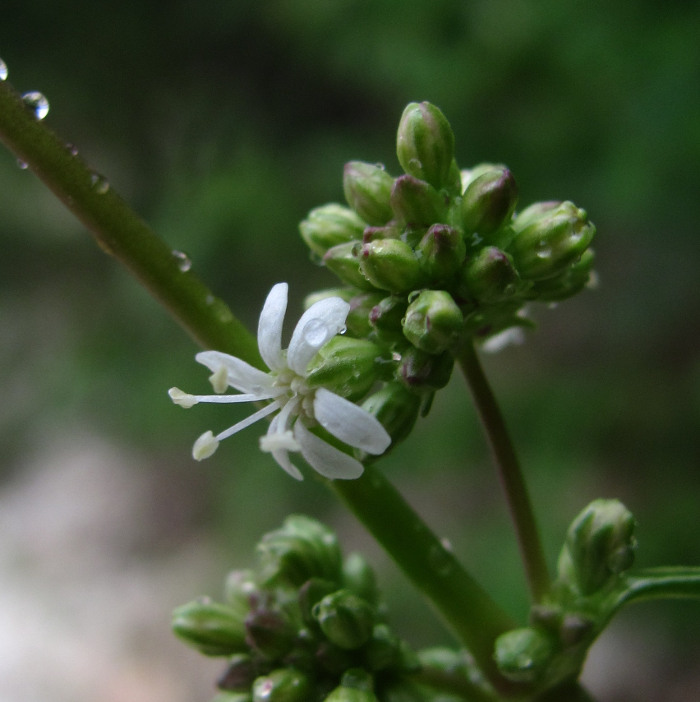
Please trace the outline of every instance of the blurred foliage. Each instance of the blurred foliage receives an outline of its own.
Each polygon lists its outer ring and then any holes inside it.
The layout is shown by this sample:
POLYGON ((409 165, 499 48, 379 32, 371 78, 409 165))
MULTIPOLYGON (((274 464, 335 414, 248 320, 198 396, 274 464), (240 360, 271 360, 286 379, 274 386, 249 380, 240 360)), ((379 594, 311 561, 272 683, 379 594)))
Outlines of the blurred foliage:
MULTIPOLYGON (((521 451, 553 563, 568 521, 594 496, 619 497, 639 518, 642 563, 697 562, 700 400, 698 250, 700 134, 700 4, 557 0, 301 0, 89 3, 84 0, 5 0, 0 31, 0 52, 17 90, 42 90, 52 103, 48 123, 81 151, 174 248, 188 252, 197 271, 252 326, 271 283, 288 279, 296 310, 306 293, 333 282, 323 269, 311 265, 295 227, 311 207, 342 198, 342 165, 351 158, 382 162, 395 174, 394 136, 401 110, 411 100, 428 100, 441 107, 456 131, 458 161, 466 166, 485 160, 509 164, 520 186, 521 202, 568 197, 586 209, 599 230, 596 248, 601 287, 555 309, 535 311, 541 328, 524 345, 487 360, 487 368, 521 451)), ((165 484, 197 469, 212 511, 199 517, 221 530, 221 539, 245 561, 251 545, 289 510, 309 512, 346 532, 351 543, 368 544, 313 480, 297 486, 257 451, 257 436, 245 433, 203 468, 189 463, 190 442, 202 431, 232 423, 218 408, 181 412, 164 394, 169 386, 204 387, 206 374, 193 363, 194 346, 151 300, 93 244, 36 180, 4 152, 0 156, 0 295, 3 472, 21 469, 23 452, 48 426, 87 427, 150 452, 165 484)), ((495 478, 460 379, 456 377, 413 436, 383 463, 387 472, 515 613, 523 614, 519 568, 495 478)), ((387 600, 416 605, 387 563, 387 600)), ((427 640, 441 637, 437 625, 413 623, 427 640)))

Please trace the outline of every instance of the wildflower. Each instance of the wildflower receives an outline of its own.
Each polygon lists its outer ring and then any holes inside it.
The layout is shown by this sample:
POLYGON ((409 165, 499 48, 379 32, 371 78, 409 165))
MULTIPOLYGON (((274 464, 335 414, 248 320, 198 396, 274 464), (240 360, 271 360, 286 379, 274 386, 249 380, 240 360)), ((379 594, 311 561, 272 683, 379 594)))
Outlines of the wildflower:
POLYGON ((324 387, 314 387, 307 380, 310 371, 309 364, 320 349, 343 329, 350 305, 338 297, 329 297, 314 303, 302 316, 296 326, 287 350, 281 348, 282 329, 287 303, 288 284, 280 282, 271 289, 260 316, 258 330, 258 344, 261 356, 270 372, 264 372, 233 356, 216 351, 205 351, 197 354, 195 359, 213 371, 210 379, 216 395, 191 395, 173 387, 168 392, 175 404, 188 408, 200 402, 227 403, 267 401, 266 405, 248 417, 216 435, 209 431, 198 438, 193 447, 193 458, 201 460, 213 454, 221 441, 262 418, 277 413, 272 419, 267 432, 260 440, 261 451, 269 452, 281 467, 294 478, 301 480, 302 474, 289 458, 289 452, 298 452, 319 474, 332 479, 350 479, 359 477, 364 469, 359 461, 330 444, 311 431, 312 426, 319 425, 337 439, 351 447, 375 455, 383 453, 392 441, 377 419, 355 404, 324 387), (222 395, 228 386, 242 394, 222 395))

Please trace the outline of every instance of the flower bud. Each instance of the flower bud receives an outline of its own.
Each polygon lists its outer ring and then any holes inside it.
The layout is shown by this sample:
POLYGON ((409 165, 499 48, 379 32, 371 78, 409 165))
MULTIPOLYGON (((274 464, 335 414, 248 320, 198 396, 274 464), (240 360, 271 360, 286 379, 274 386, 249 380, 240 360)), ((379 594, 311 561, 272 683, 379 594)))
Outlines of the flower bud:
POLYGON ((237 692, 244 692, 248 691, 255 678, 258 676, 257 667, 250 655, 244 654, 236 654, 230 658, 227 669, 220 677, 217 682, 217 687, 222 690, 237 692))
POLYGON ((521 279, 513 264, 512 257, 498 248, 490 245, 479 250, 477 254, 468 260, 461 273, 458 291, 465 297, 486 304, 494 304, 513 297, 528 286, 521 279))
POLYGON ((270 674, 255 679, 252 688, 253 702, 306 702, 313 698, 313 687, 308 677, 300 671, 291 667, 273 670, 270 674))
POLYGON ((420 258, 420 263, 426 275, 431 282, 440 282, 448 280, 459 270, 466 256, 466 246, 462 235, 460 231, 445 224, 434 224, 428 230, 419 243, 416 250, 420 258))
POLYGON ((445 201, 442 195, 427 182, 409 175, 404 175, 395 179, 391 194, 391 205, 394 213, 399 221, 413 227, 427 226, 444 220, 446 215, 445 201))
POLYGON ((376 288, 398 293, 409 291, 421 285, 424 278, 419 262, 410 246, 401 240, 385 239, 373 241, 363 245, 360 257, 360 270, 367 280, 376 288))
POLYGON ((382 166, 370 164, 358 161, 351 161, 344 166, 343 187, 346 200, 356 213, 367 223, 371 225, 384 225, 391 219, 393 215, 390 203, 390 195, 393 184, 393 179, 382 166))
POLYGON ((515 231, 519 232, 523 230, 531 224, 550 213, 561 205, 562 201, 540 201, 532 204, 517 214, 512 221, 512 225, 515 231))
POLYGON ((339 395, 354 400, 364 396, 377 379, 375 367, 376 359, 381 356, 381 350, 372 341, 341 336, 336 336, 323 346, 309 364, 306 379, 310 387, 325 387, 339 395))
POLYGON ((408 104, 402 115, 397 132, 397 157, 406 173, 428 182, 437 189, 447 186, 450 181, 450 173, 454 155, 454 135, 447 119, 437 107, 428 102, 408 104))
POLYGON ((349 208, 334 203, 330 203, 316 208, 310 211, 306 219, 301 222, 299 226, 302 238, 309 247, 312 252, 322 257, 332 247, 342 243, 360 240, 364 229, 366 225, 358 215, 349 208))
POLYGON ((635 521, 633 516, 622 503, 617 500, 599 499, 594 501, 579 514, 568 530, 566 541, 559 558, 558 571, 560 581, 569 587, 573 592, 588 596, 594 594, 617 580, 617 576, 629 568, 633 564, 636 545, 636 540, 634 536, 635 521))
POLYGON ((292 515, 285 520, 282 528, 266 534, 258 544, 257 549, 261 562, 260 577, 262 582, 269 585, 282 584, 297 588, 311 578, 316 577, 336 582, 340 579, 342 556, 335 533, 327 527, 312 519, 301 515, 292 515))
POLYGON ((405 315, 407 307, 407 302, 404 296, 390 295, 392 296, 385 297, 373 307, 370 313, 369 318, 370 323, 374 329, 377 337, 380 341, 386 344, 405 343, 402 330, 402 320, 405 315))
POLYGON ((353 650, 362 646, 371 636, 375 618, 375 612, 371 605, 363 599, 346 589, 341 589, 325 597, 315 605, 312 612, 323 632, 329 641, 341 648, 347 650, 353 650))
POLYGON ((392 447, 407 437, 413 428, 417 419, 421 403, 419 396, 408 390, 402 385, 396 382, 389 382, 376 392, 368 397, 362 404, 363 409, 376 417, 392 438, 392 447))
POLYGON ((224 594, 227 605, 240 617, 242 622, 248 614, 250 610, 252 598, 257 594, 258 588, 253 571, 248 569, 238 569, 230 572, 227 576, 224 587, 224 594))
POLYGON ((241 692, 221 691, 212 698, 210 702, 252 702, 252 698, 248 692, 241 692))
POLYGON ((266 658, 272 660, 281 658, 290 651, 294 643, 296 635, 296 629, 280 611, 269 609, 263 607, 249 614, 245 621, 246 635, 246 641, 250 647, 266 658))
POLYGON ((350 307, 346 321, 348 333, 357 338, 367 338, 372 331, 372 326, 370 322, 370 315, 373 309, 385 296, 385 292, 378 292, 374 293, 365 293, 353 296, 349 301, 350 307))
POLYGON ((424 290, 415 297, 408 307, 403 325, 403 332, 405 336, 415 347, 432 354, 438 354, 455 346, 461 339, 464 321, 460 310, 449 293, 441 290, 424 290))
POLYGON ((497 170, 505 170, 507 167, 503 164, 496 164, 485 162, 478 164, 469 169, 460 170, 461 193, 464 193, 471 183, 483 174, 497 170))
POLYGON ((539 280, 555 276, 579 259, 590 243, 595 233, 595 226, 589 222, 585 211, 576 207, 570 202, 565 202, 545 212, 522 230, 516 230, 516 235, 508 248, 515 265, 521 276, 525 279, 539 280))
POLYGON ((373 671, 384 670, 391 667, 396 667, 400 664, 402 659, 401 644, 400 639, 384 624, 377 624, 374 628, 370 639, 365 645, 363 651, 363 655, 366 667, 373 671))
POLYGON ((464 192, 461 204, 461 215, 465 233, 469 234, 477 232, 483 237, 487 237, 509 221, 517 203, 517 188, 514 178, 508 169, 495 168, 484 173, 471 182, 464 192))
POLYGON ((350 590, 372 605, 377 605, 379 596, 375 573, 373 569, 363 555, 357 552, 353 552, 344 560, 343 567, 343 584, 345 588, 350 590))
POLYGON ((378 702, 378 699, 373 692, 373 681, 371 675, 362 669, 357 668, 346 671, 341 680, 341 684, 333 690, 329 695, 324 698, 324 702, 378 702))
POLYGON ((547 279, 536 281, 529 292, 530 298, 545 302, 554 302, 568 298, 576 294, 586 287, 591 285, 595 279, 593 269, 595 256, 593 250, 589 248, 582 255, 580 259, 572 264, 559 274, 547 279))
POLYGON ((185 642, 205 655, 212 656, 227 656, 246 649, 245 632, 242 620, 237 616, 235 612, 225 605, 211 601, 209 598, 200 598, 174 609, 172 617, 172 628, 175 634, 185 642))
POLYGON ((448 352, 437 355, 428 353, 415 347, 409 347, 403 354, 397 373, 397 377, 406 387, 415 392, 430 392, 444 387, 449 381, 454 363, 452 355, 448 352))
POLYGON ((400 226, 396 222, 392 222, 383 226, 369 226, 364 229, 362 240, 364 244, 379 239, 400 239, 402 231, 400 226))
POLYGON ((531 627, 508 631, 496 639, 494 658, 499 669, 504 676, 513 682, 533 683, 541 676, 552 659, 554 654, 554 645, 551 636, 540 629, 531 627))
POLYGON ((377 289, 367 280, 360 269, 360 263, 359 254, 361 250, 361 245, 356 242, 346 242, 348 243, 339 244, 330 248, 323 257, 323 264, 337 276, 342 282, 353 286, 364 291, 373 291, 377 289))
POLYGON ((326 596, 334 592, 338 589, 338 584, 334 582, 317 578, 311 578, 300 587, 298 594, 298 602, 303 621, 308 626, 315 627, 317 623, 312 614, 313 608, 318 602, 326 596))

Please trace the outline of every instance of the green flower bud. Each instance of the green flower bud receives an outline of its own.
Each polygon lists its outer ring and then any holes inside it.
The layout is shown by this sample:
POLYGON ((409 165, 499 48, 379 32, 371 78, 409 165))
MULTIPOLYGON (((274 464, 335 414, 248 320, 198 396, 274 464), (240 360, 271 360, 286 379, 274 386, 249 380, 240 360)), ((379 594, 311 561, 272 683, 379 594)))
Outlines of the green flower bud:
POLYGON ((416 178, 410 175, 404 175, 396 178, 391 194, 391 206, 398 220, 414 228, 430 225, 434 223, 444 221, 446 214, 446 204, 443 196, 427 182, 416 178))
POLYGON ((617 581, 617 577, 633 564, 636 547, 636 540, 634 536, 635 522, 634 517, 620 501, 609 499, 599 499, 594 501, 579 514, 568 530, 566 541, 559 558, 558 571, 560 581, 575 593, 579 593, 586 596, 592 595, 617 581))
POLYGON ((595 256, 593 250, 589 248, 582 255, 579 261, 575 262, 558 275, 542 280, 536 281, 529 292, 529 297, 545 302, 555 302, 571 297, 587 287, 592 287, 595 280, 593 269, 595 256))
POLYGON ((509 631, 503 634, 496 639, 494 656, 498 667, 503 675, 514 682, 533 683, 540 677, 552 660, 555 650, 552 637, 540 629, 529 627, 509 631))
POLYGON ((466 246, 461 232, 457 229, 445 224, 434 224, 428 230, 419 243, 416 250, 420 258, 421 265, 426 275, 431 282, 440 282, 448 280, 456 274, 464 261, 466 254, 466 246))
POLYGON ((345 287, 334 287, 324 289, 311 293, 304 298, 303 307, 305 310, 309 308, 317 302, 332 297, 339 297, 348 302, 356 295, 356 289, 345 287))
POLYGON ((172 628, 175 634, 185 642, 205 655, 212 656, 227 656, 246 649, 245 632, 243 622, 232 609, 222 604, 214 602, 207 598, 200 598, 175 609, 172 616, 172 628))
POLYGON ((550 213, 561 205, 562 201, 540 201, 532 204, 517 214, 512 221, 512 225, 515 231, 519 232, 523 230, 527 227, 550 213))
POLYGON ((344 166, 343 187, 346 201, 364 221, 371 225, 384 225, 391 219, 393 215, 390 203, 390 195, 393 184, 393 179, 382 166, 370 164, 358 161, 351 161, 344 166))
POLYGON ((385 296, 385 292, 377 292, 375 293, 365 293, 358 295, 354 295, 349 301, 350 305, 350 309, 346 320, 346 324, 348 333, 357 338, 367 338, 372 331, 373 328, 370 322, 370 315, 373 309, 385 296))
POLYGON ((397 157, 406 173, 426 181, 436 188, 440 189, 450 184, 450 175, 454 154, 454 135, 447 119, 437 107, 427 102, 408 104, 402 115, 397 134, 397 157))
POLYGON ((347 589, 341 589, 323 598, 313 609, 313 614, 326 637, 334 644, 345 650, 354 650, 366 643, 371 636, 375 618, 375 612, 370 604, 347 589))
POLYGON ((577 646, 584 641, 591 638, 593 634, 597 633, 595 623, 588 617, 581 614, 573 613, 567 613, 562 620, 559 635, 562 645, 566 648, 577 646))
POLYGON ((363 245, 360 257, 360 269, 363 275, 377 288, 397 293, 409 291, 421 285, 424 280, 424 276, 417 258, 409 245, 400 240, 386 239, 369 242, 363 245))
POLYGON ((363 655, 366 667, 373 671, 378 671, 398 667, 402 661, 401 643, 398 637, 384 624, 377 624, 374 628, 370 639, 365 645, 363 651, 363 655))
POLYGON ((210 702, 252 702, 252 697, 246 692, 237 692, 221 691, 215 695, 210 702))
POLYGON ((362 404, 363 409, 376 417, 392 438, 392 447, 407 437, 413 428, 417 419, 421 403, 420 397, 397 382, 389 382, 376 392, 368 397, 362 404))
POLYGON ((495 168, 484 173, 471 182, 464 192, 461 204, 461 215, 465 233, 469 234, 477 232, 483 237, 487 237, 509 221, 517 203, 517 188, 514 178, 508 169, 495 168))
POLYGON ((464 322, 462 313, 448 292, 440 290, 424 290, 413 299, 408 306, 403 326, 403 332, 405 336, 415 347, 432 354, 438 354, 455 346, 461 340, 464 322))
POLYGON ((245 621, 246 635, 246 640, 249 646, 266 658, 272 660, 281 658, 291 650, 296 637, 296 629, 286 617, 280 611, 262 608, 249 614, 245 621))
POLYGON ((369 603, 376 606, 378 604, 379 596, 375 573, 373 569, 364 557, 359 552, 353 552, 344 560, 343 567, 343 584, 345 588, 350 590, 357 595, 369 603))
POLYGON ((519 232, 516 228, 516 235, 508 249, 521 276, 526 279, 539 280, 555 276, 579 259, 590 243, 595 233, 595 226, 589 222, 585 211, 576 207, 570 202, 565 202, 546 212, 519 232))
POLYGON ((311 210, 306 219, 299 224, 301 236, 312 252, 321 257, 332 247, 342 243, 360 240, 364 229, 366 225, 358 215, 350 209, 335 203, 331 203, 311 210))
POLYGON ((479 250, 477 254, 468 260, 461 273, 458 289, 459 293, 468 299, 473 299, 485 304, 492 304, 504 301, 524 291, 530 285, 523 282, 513 264, 512 257, 498 248, 492 246, 488 246, 479 250))
POLYGON ((245 654, 235 654, 229 661, 227 669, 217 682, 217 687, 222 690, 237 692, 247 692, 254 680, 258 675, 257 667, 250 655, 245 654))
POLYGON ((298 601, 302 619, 307 626, 314 627, 318 624, 312 613, 314 606, 326 596, 334 592, 338 589, 338 584, 330 581, 317 578, 311 578, 299 589, 298 596, 298 601))
POLYGON ((324 698, 324 702, 379 702, 373 691, 373 681, 370 675, 365 671, 361 669, 349 669, 343 676, 341 680, 341 684, 332 691, 328 696, 324 698))
POLYGON ((496 164, 485 162, 476 165, 469 169, 465 169, 460 172, 461 189, 460 193, 464 193, 472 182, 482 175, 495 170, 505 170, 507 167, 503 164, 496 164))
POLYGON ((309 364, 306 379, 310 387, 325 387, 334 392, 353 401, 364 396, 375 382, 377 378, 376 369, 376 359, 381 356, 381 350, 373 343, 364 339, 358 339, 342 336, 336 336, 323 346, 309 364))
POLYGON ((372 226, 366 227, 363 233, 363 243, 367 243, 379 239, 400 239, 402 231, 400 227, 394 222, 383 226, 372 226))
POLYGON ((403 355, 397 373, 397 377, 406 387, 415 392, 430 392, 444 387, 449 381, 454 363, 454 359, 448 351, 438 355, 425 352, 415 347, 409 347, 403 355))
POLYGON ((239 616, 242 622, 250 611, 251 601, 258 591, 258 588, 253 571, 248 569, 232 570, 227 576, 224 588, 224 594, 227 605, 239 616))
POLYGON ((253 702, 306 702, 313 698, 313 687, 308 677, 297 669, 289 667, 275 670, 269 674, 256 679, 252 685, 253 702))
POLYGON ((323 264, 330 270, 344 283, 354 286, 360 290, 369 291, 375 291, 376 289, 365 277, 360 269, 360 261, 359 256, 361 249, 361 245, 356 242, 346 242, 348 243, 339 244, 330 248, 323 257, 323 264))
POLYGON ((301 515, 292 515, 286 519, 281 529, 266 534, 258 544, 257 549, 261 562, 260 577, 262 582, 269 585, 282 584, 297 588, 311 578, 316 577, 335 582, 339 581, 342 564, 342 556, 335 533, 327 527, 312 519, 301 515))
POLYGON ((374 329, 377 337, 382 342, 388 344, 405 343, 402 330, 402 320, 405 315, 407 307, 407 302, 404 296, 392 295, 384 298, 373 307, 370 313, 369 318, 370 323, 374 329))

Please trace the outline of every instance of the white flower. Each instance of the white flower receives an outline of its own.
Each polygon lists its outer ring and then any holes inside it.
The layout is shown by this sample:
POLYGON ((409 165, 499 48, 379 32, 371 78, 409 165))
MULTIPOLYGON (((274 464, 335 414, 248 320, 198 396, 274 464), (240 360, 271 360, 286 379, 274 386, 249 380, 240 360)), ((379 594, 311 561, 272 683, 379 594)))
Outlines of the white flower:
POLYGON ((218 351, 207 351, 196 354, 196 360, 212 370, 210 380, 216 393, 222 393, 230 386, 242 394, 190 395, 176 388, 169 389, 169 395, 175 403, 188 408, 200 402, 225 403, 269 401, 263 408, 215 436, 210 430, 198 438, 193 447, 193 458, 201 460, 213 454, 221 441, 262 418, 277 412, 260 442, 261 450, 270 453, 280 466, 294 478, 301 480, 303 475, 289 459, 289 452, 299 452, 314 469, 327 478, 351 479, 361 476, 364 468, 359 461, 321 439, 309 429, 318 423, 333 436, 349 446, 374 455, 383 453, 392 441, 377 419, 355 404, 323 387, 311 388, 306 381, 307 367, 314 356, 327 342, 344 328, 349 308, 348 303, 337 297, 325 298, 312 305, 302 316, 296 326, 287 350, 281 348, 282 329, 287 303, 287 283, 279 283, 271 289, 260 316, 258 328, 258 344, 261 356, 270 371, 266 373, 240 359, 218 351))

